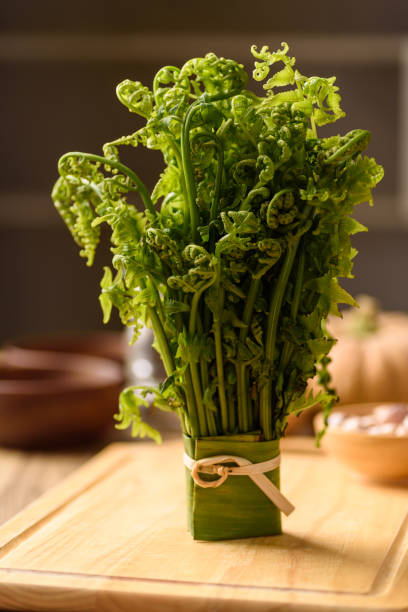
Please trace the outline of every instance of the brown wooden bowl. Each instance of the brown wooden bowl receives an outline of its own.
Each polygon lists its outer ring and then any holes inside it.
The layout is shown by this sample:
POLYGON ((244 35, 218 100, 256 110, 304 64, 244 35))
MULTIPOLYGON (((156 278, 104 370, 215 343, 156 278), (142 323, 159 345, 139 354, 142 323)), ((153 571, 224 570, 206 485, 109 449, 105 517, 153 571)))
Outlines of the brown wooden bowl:
POLYGON ((124 364, 127 347, 125 335, 121 332, 107 331, 96 331, 94 332, 68 332, 27 336, 10 340, 2 347, 3 358, 14 365, 21 366, 37 367, 42 362, 48 365, 49 358, 48 353, 89 355, 108 359, 124 364))
POLYGON ((113 361, 81 355, 71 356, 48 353, 48 365, 43 362, 37 367, 16 367, 4 361, 0 364, 0 444, 22 447, 33 447, 58 444, 94 437, 114 424, 113 415, 117 410, 118 396, 123 385, 123 375, 121 366, 113 361))
MULTIPOLYGON (((362 432, 355 432, 345 431, 338 427, 328 427, 321 443, 322 447, 337 460, 358 474, 368 479, 379 480, 395 480, 408 478, 408 436, 382 435, 373 435, 362 432)), ((366 403, 342 406, 334 412, 345 412, 349 415, 369 415, 379 403, 376 403, 366 403)), ((318 412, 314 419, 314 426, 316 432, 321 430, 323 425, 323 414, 318 412)))

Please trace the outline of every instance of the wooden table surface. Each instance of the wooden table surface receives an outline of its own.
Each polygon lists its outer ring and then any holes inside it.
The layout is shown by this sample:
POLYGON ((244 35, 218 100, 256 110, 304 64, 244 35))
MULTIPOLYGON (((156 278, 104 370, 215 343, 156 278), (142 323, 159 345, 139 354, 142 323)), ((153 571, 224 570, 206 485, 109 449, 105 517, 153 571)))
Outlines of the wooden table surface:
POLYGON ((44 492, 56 484, 87 460, 99 449, 93 446, 89 448, 84 447, 74 450, 65 450, 60 452, 32 451, 24 451, 0 447, 0 525, 21 510, 29 503, 40 496, 44 492))

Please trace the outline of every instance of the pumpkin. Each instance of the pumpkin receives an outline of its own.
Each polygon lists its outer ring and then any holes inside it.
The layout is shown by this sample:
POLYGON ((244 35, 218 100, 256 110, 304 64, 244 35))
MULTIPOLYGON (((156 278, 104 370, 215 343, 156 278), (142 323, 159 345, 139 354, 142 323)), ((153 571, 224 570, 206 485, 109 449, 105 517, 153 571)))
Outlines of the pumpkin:
MULTIPOLYGON (((366 402, 408 402, 408 315, 400 312, 381 312, 377 301, 369 296, 360 296, 356 299, 360 305, 360 309, 350 309, 343 312, 343 318, 332 317, 328 322, 327 328, 331 335, 338 340, 330 354, 332 360, 329 367, 333 385, 339 396, 339 405, 366 402)), ((309 410, 296 417, 291 417, 288 426, 287 433, 312 433, 311 423, 315 410, 309 410)))

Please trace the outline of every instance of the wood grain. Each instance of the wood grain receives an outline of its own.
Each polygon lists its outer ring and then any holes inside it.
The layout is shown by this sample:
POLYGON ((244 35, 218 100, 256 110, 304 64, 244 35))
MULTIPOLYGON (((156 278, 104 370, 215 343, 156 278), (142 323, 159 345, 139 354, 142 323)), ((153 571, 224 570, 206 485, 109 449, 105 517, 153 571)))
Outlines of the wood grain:
POLYGON ((21 510, 27 505, 67 476, 71 472, 87 460, 93 454, 91 450, 83 448, 75 451, 44 452, 22 451, 15 449, 0 448, 0 525, 21 510))
POLYGON ((292 439, 283 445, 282 490, 298 508, 284 523, 284 534, 279 536, 207 543, 193 541, 186 528, 184 484, 180 442, 169 441, 160 448, 149 444, 117 444, 111 446, 0 529, 0 606, 16 610, 107 611, 197 611, 212 610, 226 612, 279 610, 408 610, 408 489, 403 487, 361 484, 304 440, 292 439))

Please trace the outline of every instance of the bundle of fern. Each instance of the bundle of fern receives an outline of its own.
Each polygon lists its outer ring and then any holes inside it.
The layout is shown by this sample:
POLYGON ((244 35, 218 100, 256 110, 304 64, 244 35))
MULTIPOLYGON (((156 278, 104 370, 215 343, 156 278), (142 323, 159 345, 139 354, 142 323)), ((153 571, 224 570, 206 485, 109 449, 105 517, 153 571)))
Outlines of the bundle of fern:
POLYGON ((317 128, 344 116, 334 78, 305 77, 294 68, 295 59, 289 56, 286 43, 277 51, 251 49, 256 59, 253 78, 264 82, 265 95, 259 96, 247 89, 247 74, 240 63, 211 54, 190 60, 180 68, 168 65, 155 74, 152 89, 128 79, 117 86, 117 97, 128 109, 146 119, 145 125, 134 133, 104 145, 102 156, 78 152, 67 153, 59 160, 59 178, 53 190, 54 203, 81 249, 80 253, 91 266, 103 222, 111 228, 112 267, 104 270, 100 300, 106 322, 115 306, 124 325, 134 328, 134 341, 143 325, 151 326, 168 377, 158 388, 128 388, 121 394, 117 427, 132 427, 133 434, 159 439, 159 434, 142 420, 140 408, 152 398, 156 407, 178 413, 185 436, 190 439, 249 436, 251 440, 276 441, 283 436, 289 414, 296 414, 320 402, 328 413, 336 395, 328 386, 327 357, 334 342, 323 326, 329 313, 339 314, 337 303, 355 304, 353 298, 338 284, 338 277, 351 277, 355 252, 349 236, 366 228, 351 217, 356 204, 372 200, 371 191, 384 173, 374 160, 361 155, 371 137, 367 131, 356 129, 342 136, 318 137, 317 128), (120 162, 120 146, 141 146, 162 151, 165 168, 151 194, 135 171, 120 162), (316 395, 306 394, 307 382, 318 373, 321 389, 316 395), (137 191, 144 209, 137 209, 128 199, 137 191), (274 64, 282 64, 277 72, 270 74, 274 64))

